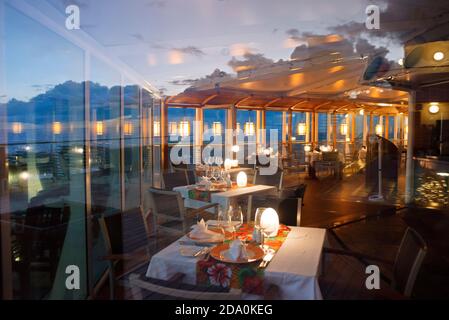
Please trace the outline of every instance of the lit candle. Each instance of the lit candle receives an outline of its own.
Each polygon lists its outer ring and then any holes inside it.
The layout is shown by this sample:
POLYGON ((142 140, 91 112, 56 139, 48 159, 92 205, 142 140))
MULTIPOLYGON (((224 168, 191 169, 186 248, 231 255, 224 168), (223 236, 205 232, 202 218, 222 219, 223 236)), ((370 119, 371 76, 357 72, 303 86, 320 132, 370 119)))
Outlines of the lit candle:
POLYGON ((237 178, 237 186, 240 187, 246 187, 247 185, 247 176, 245 172, 242 171, 238 173, 237 178))
POLYGON ((277 235, 279 228, 279 218, 277 212, 272 208, 268 208, 263 211, 260 222, 260 226, 268 237, 272 237, 277 235))

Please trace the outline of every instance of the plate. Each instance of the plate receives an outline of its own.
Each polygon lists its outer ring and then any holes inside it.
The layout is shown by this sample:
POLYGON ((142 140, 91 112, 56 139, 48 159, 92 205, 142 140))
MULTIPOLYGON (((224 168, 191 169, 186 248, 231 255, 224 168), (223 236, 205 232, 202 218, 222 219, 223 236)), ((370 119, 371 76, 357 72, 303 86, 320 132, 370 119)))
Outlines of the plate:
POLYGON ((223 262, 230 263, 236 263, 240 264, 245 263, 251 263, 263 259, 264 255, 264 251, 258 246, 252 244, 248 244, 246 248, 248 255, 248 260, 241 259, 237 260, 234 260, 229 257, 229 243, 223 244, 213 247, 210 254, 215 259, 223 262))
MULTIPOLYGON (((187 235, 188 238, 197 243, 222 243, 223 241, 223 239, 218 239, 214 241, 212 241, 209 239, 197 238, 193 236, 191 236, 190 231, 187 235)), ((225 240, 233 238, 232 237, 232 233, 227 231, 225 231, 225 240)), ((216 232, 217 234, 221 234, 220 233, 217 228, 209 227, 208 230, 211 231, 216 232)))

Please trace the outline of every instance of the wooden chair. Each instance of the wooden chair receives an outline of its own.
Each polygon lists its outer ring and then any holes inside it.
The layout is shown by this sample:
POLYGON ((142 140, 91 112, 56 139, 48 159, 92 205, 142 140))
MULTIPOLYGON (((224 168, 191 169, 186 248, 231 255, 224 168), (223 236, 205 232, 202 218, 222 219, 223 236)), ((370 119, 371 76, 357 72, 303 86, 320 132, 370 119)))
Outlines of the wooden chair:
POLYGON ((149 203, 152 214, 156 232, 160 229, 165 231, 179 233, 183 234, 187 233, 191 225, 192 225, 202 218, 208 219, 215 218, 218 211, 218 204, 215 203, 207 205, 194 209, 185 207, 184 200, 179 192, 173 191, 162 190, 154 188, 149 188, 149 203), (209 209, 215 209, 215 215, 207 211, 209 209), (159 221, 164 220, 164 223, 159 221))
POLYGON ((189 185, 189 184, 185 170, 179 170, 181 171, 169 172, 164 172, 162 176, 163 188, 170 191, 174 188, 180 186, 184 186, 189 185))
POLYGON ((412 228, 408 228, 403 237, 394 262, 360 253, 351 251, 336 249, 325 248, 324 252, 328 254, 346 255, 354 257, 364 261, 376 261, 384 263, 393 267, 393 276, 390 282, 391 288, 393 292, 385 290, 380 293, 380 298, 392 298, 397 299, 406 298, 410 298, 412 293, 416 278, 418 274, 428 249, 426 244, 422 237, 412 228))
POLYGON ((102 258, 108 262, 110 297, 112 301, 115 297, 115 288, 117 281, 130 271, 144 263, 147 263, 150 259, 149 247, 150 235, 149 228, 146 217, 139 207, 134 209, 100 217, 99 222, 105 243, 106 251, 107 254, 102 258))
MULTIPOLYGON (((138 273, 134 273, 129 276, 127 285, 132 289, 133 298, 139 300, 143 299, 142 290, 150 291, 150 298, 157 299, 165 298, 166 299, 177 299, 200 300, 242 300, 242 291, 239 289, 226 289, 216 286, 202 287, 191 285, 183 284, 182 281, 185 276, 183 273, 178 273, 166 281, 149 278, 145 278, 138 273)), ((279 288, 274 285, 269 285, 265 290, 264 299, 271 300, 276 299, 279 295, 279 288)))

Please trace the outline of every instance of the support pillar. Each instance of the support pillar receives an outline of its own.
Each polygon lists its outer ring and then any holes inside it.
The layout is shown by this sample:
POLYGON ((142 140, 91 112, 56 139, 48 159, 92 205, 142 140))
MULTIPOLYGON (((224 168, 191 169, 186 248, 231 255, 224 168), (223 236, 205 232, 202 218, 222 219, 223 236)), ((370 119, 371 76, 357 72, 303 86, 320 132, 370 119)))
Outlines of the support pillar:
POLYGON ((416 99, 416 92, 412 90, 409 94, 408 117, 408 128, 406 165, 406 176, 405 199, 405 203, 408 204, 412 203, 414 199, 414 162, 413 158, 414 154, 415 126, 416 126, 415 121, 416 99))

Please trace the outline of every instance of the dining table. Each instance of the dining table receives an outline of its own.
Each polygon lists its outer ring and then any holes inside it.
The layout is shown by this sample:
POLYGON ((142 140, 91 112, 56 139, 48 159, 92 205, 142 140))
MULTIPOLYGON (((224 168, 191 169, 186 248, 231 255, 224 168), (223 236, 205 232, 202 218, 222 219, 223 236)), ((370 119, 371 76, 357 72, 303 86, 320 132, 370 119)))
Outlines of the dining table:
MULTIPOLYGON (((278 298, 286 300, 321 300, 322 296, 318 279, 321 273, 323 253, 323 248, 326 241, 326 230, 320 228, 298 227, 288 227, 290 231, 271 260, 263 271, 264 286, 275 285, 278 289, 279 294, 278 298)), ((182 248, 186 246, 190 238, 185 235, 179 239, 155 254, 151 259, 146 272, 146 277, 161 280, 168 280, 178 273, 184 273, 182 283, 192 285, 198 285, 198 270, 202 257, 184 256, 180 254, 182 248)), ((242 292, 242 299, 254 300, 263 298, 262 295, 242 292)))
MULTIPOLYGON (((251 197, 257 194, 272 194, 277 192, 277 188, 275 186, 265 185, 249 185, 245 187, 235 187, 229 188, 225 191, 213 192, 210 193, 210 203, 216 203, 220 205, 223 211, 223 212, 227 212, 233 200, 235 200, 240 197, 248 196, 249 197, 248 201, 247 216, 246 222, 251 220, 251 214, 252 210, 251 205, 252 204, 251 197)), ((199 208, 208 204, 207 202, 195 199, 189 198, 189 190, 193 190, 198 187, 195 185, 189 185, 187 186, 181 186, 173 188, 173 191, 179 192, 184 200, 185 206, 191 208, 199 208)))

